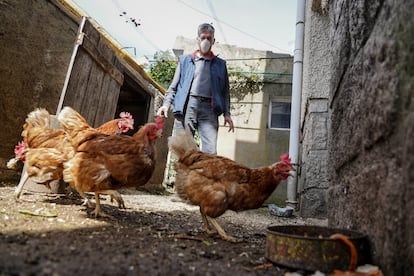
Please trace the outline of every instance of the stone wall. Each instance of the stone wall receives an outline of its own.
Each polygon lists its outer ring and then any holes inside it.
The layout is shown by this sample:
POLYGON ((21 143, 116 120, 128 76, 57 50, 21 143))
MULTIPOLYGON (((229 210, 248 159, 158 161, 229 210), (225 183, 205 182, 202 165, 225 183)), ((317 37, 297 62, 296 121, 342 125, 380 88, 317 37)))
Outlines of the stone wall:
POLYGON ((328 195, 328 217, 330 226, 355 229, 368 234, 372 244, 374 258, 373 262, 380 265, 385 275, 414 275, 414 138, 414 16, 414 1, 384 0, 379 1, 365 0, 357 1, 337 0, 332 2, 331 21, 332 78, 329 103, 330 107, 330 129, 328 147, 329 190, 328 195))
POLYGON ((326 217, 327 212, 326 207, 326 192, 328 187, 327 170, 327 160, 328 152, 327 148, 328 128, 328 103, 330 79, 330 66, 331 60, 329 44, 329 33, 330 21, 328 16, 317 13, 311 10, 312 1, 306 1, 304 49, 301 116, 302 120, 302 143, 301 166, 300 174, 298 179, 300 207, 300 215, 304 217, 317 217, 321 218, 326 217))

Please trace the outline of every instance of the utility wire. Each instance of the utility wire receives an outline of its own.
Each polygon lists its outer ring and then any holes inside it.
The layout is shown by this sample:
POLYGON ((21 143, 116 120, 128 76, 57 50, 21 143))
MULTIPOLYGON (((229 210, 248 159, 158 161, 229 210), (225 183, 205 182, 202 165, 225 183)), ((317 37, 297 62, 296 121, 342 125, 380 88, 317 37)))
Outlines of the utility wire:
POLYGON ((217 23, 219 29, 223 36, 223 39, 226 44, 228 44, 226 37, 225 38, 224 32, 220 23, 220 21, 217 16, 213 5, 211 1, 210 0, 206 0, 207 4, 208 5, 210 10, 213 15, 213 19, 215 19, 217 23))
MULTIPOLYGON (((223 24, 248 36, 267 45, 277 49, 284 52, 289 52, 289 51, 282 49, 278 47, 277 46, 267 42, 258 37, 248 33, 232 25, 217 18, 216 21, 219 22, 223 23, 223 24)), ((182 0, 176 0, 179 2, 193 10, 198 12, 199 13, 200 13, 214 19, 211 15, 204 12, 188 4, 182 0)))
MULTIPOLYGON (((141 28, 137 28, 141 25, 141 23, 137 23, 135 18, 128 18, 130 19, 126 21, 128 24, 129 20, 134 24, 134 30, 138 32, 149 45, 158 51, 161 51, 161 48, 156 45, 149 37, 145 35, 141 28)), ((119 4, 117 0, 112 0, 113 4, 115 5, 118 10, 120 14, 120 16, 126 16, 127 14, 127 13, 119 4)))

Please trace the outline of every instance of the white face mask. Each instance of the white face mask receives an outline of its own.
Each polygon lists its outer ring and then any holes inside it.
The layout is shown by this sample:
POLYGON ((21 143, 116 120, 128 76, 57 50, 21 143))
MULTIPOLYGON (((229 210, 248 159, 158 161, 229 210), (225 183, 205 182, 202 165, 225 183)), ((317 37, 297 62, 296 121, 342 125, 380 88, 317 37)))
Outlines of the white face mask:
POLYGON ((200 46, 200 50, 203 54, 207 54, 210 51, 211 45, 210 41, 207 39, 205 39, 201 41, 199 45, 200 46))

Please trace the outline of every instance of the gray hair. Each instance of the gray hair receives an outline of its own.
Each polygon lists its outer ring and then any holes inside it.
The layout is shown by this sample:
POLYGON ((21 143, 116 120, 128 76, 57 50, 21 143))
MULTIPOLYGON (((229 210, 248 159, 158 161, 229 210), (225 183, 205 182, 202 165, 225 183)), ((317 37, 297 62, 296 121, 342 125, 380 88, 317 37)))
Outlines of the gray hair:
POLYGON ((206 32, 210 32, 214 38, 214 34, 215 30, 214 28, 211 24, 205 23, 198 25, 198 35, 199 37, 202 33, 206 32))

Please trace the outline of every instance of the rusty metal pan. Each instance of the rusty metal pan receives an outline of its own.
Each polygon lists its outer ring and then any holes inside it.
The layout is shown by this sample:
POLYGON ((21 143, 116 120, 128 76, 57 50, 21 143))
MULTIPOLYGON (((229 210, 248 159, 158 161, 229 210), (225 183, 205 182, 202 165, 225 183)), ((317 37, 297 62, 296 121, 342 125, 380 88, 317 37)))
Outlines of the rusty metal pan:
POLYGON ((335 269, 345 270, 349 269, 352 260, 355 259, 355 265, 359 265, 371 263, 369 242, 367 236, 361 233, 355 231, 317 226, 310 226, 292 225, 290 226, 270 226, 267 231, 266 252, 266 258, 272 262, 281 266, 308 271, 320 271, 326 273, 332 272, 335 269), (335 234, 341 234, 338 236, 345 236, 348 241, 352 244, 350 245, 342 240, 333 238, 335 234), (354 251, 356 258, 351 258, 352 247, 354 247, 354 251))

